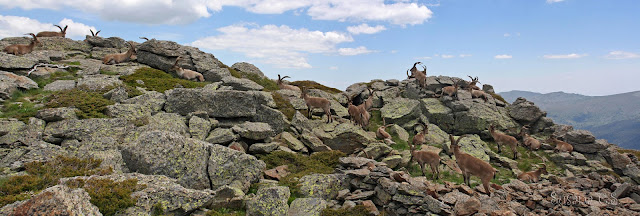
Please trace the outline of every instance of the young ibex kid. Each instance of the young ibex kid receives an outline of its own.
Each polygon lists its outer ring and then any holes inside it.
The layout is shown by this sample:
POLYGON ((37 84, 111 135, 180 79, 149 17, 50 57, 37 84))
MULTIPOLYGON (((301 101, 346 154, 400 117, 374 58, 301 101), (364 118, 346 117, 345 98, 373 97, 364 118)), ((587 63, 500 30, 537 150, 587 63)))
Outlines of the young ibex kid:
POLYGON ((552 143, 556 145, 555 149, 554 147, 554 152, 566 152, 571 153, 573 150, 573 146, 570 144, 566 142, 559 140, 553 135, 552 135, 544 142, 551 143, 552 143))
POLYGON ((183 67, 178 66, 178 62, 183 58, 179 55, 176 59, 176 60, 171 69, 175 71, 178 76, 184 79, 191 80, 196 80, 202 82, 204 81, 204 78, 202 74, 198 72, 192 70, 181 68, 183 67))
POLYGON ((495 131, 495 126, 491 124, 489 130, 498 147, 498 153, 502 152, 501 151, 501 146, 504 145, 508 145, 512 151, 513 155, 513 159, 516 160, 517 158, 517 151, 516 147, 518 142, 516 138, 497 131, 495 131))
POLYGON ((36 37, 63 37, 63 39, 66 35, 66 31, 68 27, 68 25, 64 27, 64 29, 58 25, 53 25, 60 29, 60 32, 49 31, 45 31, 37 33, 36 37))
POLYGON ((546 165, 542 163, 542 167, 537 169, 536 171, 525 172, 519 175, 518 176, 517 178, 522 181, 525 181, 530 183, 534 182, 538 182, 540 179, 541 174, 548 174, 546 169, 546 165))
POLYGON ((461 170, 463 175, 464 181, 467 186, 470 186, 470 177, 474 175, 480 178, 483 184, 484 189, 487 194, 491 196, 490 185, 490 180, 495 177, 498 170, 494 168, 488 163, 484 161, 467 154, 460 151, 460 147, 458 143, 463 136, 460 136, 456 141, 453 136, 454 135, 449 135, 451 143, 451 147, 456 158, 456 162, 461 170))
POLYGON ((31 53, 36 45, 38 45, 40 42, 36 36, 32 33, 24 34, 33 36, 33 39, 30 44, 16 44, 5 47, 3 51, 9 54, 17 55, 21 55, 31 53))
POLYGON ((131 58, 132 55, 136 54, 135 48, 133 44, 130 41, 129 43, 130 49, 126 52, 125 53, 113 54, 105 55, 102 61, 104 65, 105 64, 116 64, 121 63, 127 61, 131 58))
POLYGON ((282 81, 286 78, 291 78, 288 76, 280 77, 280 74, 278 74, 278 78, 277 85, 278 85, 280 89, 286 89, 296 91, 300 91, 300 89, 299 87, 287 84, 286 84, 282 81))
POLYGON ((425 144, 425 135, 428 134, 428 126, 429 125, 425 124, 423 130, 419 133, 415 135, 411 143, 409 143, 410 147, 411 156, 413 157, 410 159, 416 161, 420 166, 423 175, 426 176, 424 169, 425 164, 428 164, 430 166, 434 179, 439 179, 439 164, 441 163, 441 159, 439 155, 433 152, 429 151, 420 150, 416 151, 416 146, 425 144))
POLYGON ((331 103, 330 101, 324 98, 308 96, 306 93, 306 89, 302 86, 301 96, 304 100, 307 106, 308 116, 308 118, 311 118, 312 114, 312 109, 315 108, 321 108, 327 116, 327 123, 332 122, 333 120, 330 109, 331 103))

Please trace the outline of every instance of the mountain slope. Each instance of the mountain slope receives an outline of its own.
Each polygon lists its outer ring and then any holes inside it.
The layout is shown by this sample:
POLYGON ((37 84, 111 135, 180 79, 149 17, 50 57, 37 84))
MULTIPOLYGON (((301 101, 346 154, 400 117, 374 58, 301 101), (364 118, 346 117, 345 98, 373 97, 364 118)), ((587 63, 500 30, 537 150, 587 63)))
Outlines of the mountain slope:
POLYGON ((548 112, 548 116, 550 117, 557 123, 572 125, 578 129, 586 129, 591 131, 599 138, 604 138, 623 147, 636 149, 640 149, 640 91, 606 96, 589 96, 560 92, 544 94, 522 91, 511 91, 509 92, 500 93, 507 101, 512 102, 518 97, 524 97, 533 102, 542 109, 548 112))

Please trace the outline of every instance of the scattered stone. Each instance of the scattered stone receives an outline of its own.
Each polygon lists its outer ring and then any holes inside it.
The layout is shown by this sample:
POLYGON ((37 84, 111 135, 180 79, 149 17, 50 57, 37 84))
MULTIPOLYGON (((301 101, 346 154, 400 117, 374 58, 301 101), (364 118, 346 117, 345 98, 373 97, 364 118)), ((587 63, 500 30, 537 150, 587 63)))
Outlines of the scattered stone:
POLYGON ((287 202, 290 196, 290 192, 288 187, 280 186, 276 186, 278 187, 261 188, 257 190, 256 196, 252 199, 247 201, 246 207, 248 216, 274 215, 286 215, 289 209, 287 202))
POLYGON ((90 198, 87 192, 80 188, 72 189, 63 185, 57 185, 44 190, 30 199, 26 201, 17 202, 3 207, 0 211, 3 215, 50 215, 54 213, 57 215, 102 215, 97 207, 89 202, 90 198))
POLYGON ((288 211, 287 216, 319 216, 323 210, 327 207, 327 203, 324 199, 318 198, 296 198, 291 204, 288 211))
POLYGON ((39 110, 36 115, 36 119, 37 118, 44 120, 48 122, 52 122, 64 120, 69 119, 77 119, 76 113, 78 110, 74 108, 71 108, 64 107, 60 108, 50 108, 39 110))
POLYGON ((274 132, 269 124, 258 122, 245 122, 245 123, 238 125, 235 126, 231 129, 236 133, 238 133, 241 137, 254 140, 263 140, 267 138, 275 135, 274 132))

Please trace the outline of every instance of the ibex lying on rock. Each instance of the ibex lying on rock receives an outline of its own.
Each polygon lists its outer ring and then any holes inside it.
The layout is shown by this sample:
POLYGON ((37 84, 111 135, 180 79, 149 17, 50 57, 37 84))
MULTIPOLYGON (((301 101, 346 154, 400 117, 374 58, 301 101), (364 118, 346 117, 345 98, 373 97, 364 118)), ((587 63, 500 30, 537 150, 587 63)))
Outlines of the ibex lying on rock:
POLYGON ((24 34, 33 36, 33 39, 30 44, 16 44, 5 47, 3 51, 9 54, 17 55, 21 55, 29 53, 31 53, 36 45, 38 45, 40 42, 36 36, 32 33, 24 34))
POLYGON ((461 170, 463 175, 464 181, 467 186, 470 186, 470 177, 474 175, 480 178, 483 184, 484 189, 487 194, 491 195, 490 186, 490 180, 495 177, 498 170, 494 168, 488 163, 484 161, 467 154, 460 151, 460 147, 458 143, 463 136, 461 136, 455 141, 453 135, 449 135, 451 143, 451 147, 456 158, 456 162, 461 170))
POLYGON ((486 102, 488 101, 488 97, 486 93, 484 91, 480 90, 475 90, 471 88, 469 88, 468 90, 471 94, 473 99, 474 98, 481 98, 486 102))
POLYGON ((306 104, 308 113, 308 118, 311 118, 312 114, 312 109, 315 108, 321 108, 327 116, 327 123, 332 122, 333 120, 330 109, 331 103, 330 101, 324 98, 308 96, 306 93, 306 91, 305 87, 302 87, 301 96, 304 100, 306 104))
POLYGON ((90 28, 90 31, 93 37, 99 36, 98 35, 101 31, 102 30, 98 30, 98 31, 94 33, 90 28))
POLYGON ((492 136, 498 147, 498 153, 502 152, 501 151, 501 146, 504 145, 508 145, 512 151, 513 155, 513 159, 516 160, 517 158, 517 151, 516 147, 518 142, 516 138, 497 131, 495 131, 495 127, 494 125, 490 125, 489 130, 492 136))
POLYGON ((49 31, 45 31, 37 33, 36 37, 63 37, 63 39, 66 35, 66 31, 68 27, 68 25, 64 27, 64 29, 58 25, 53 25, 60 29, 60 32, 49 31))
POLYGON ((552 143, 556 145, 555 149, 554 147, 554 152, 566 152, 571 153, 573 150, 573 146, 570 144, 566 142, 559 140, 553 135, 552 135, 544 142, 551 143, 552 143))
POLYGON ((521 130, 523 145, 533 151, 539 150, 541 146, 541 142, 538 140, 530 136, 528 132, 525 132, 530 128, 527 126, 523 126, 521 130))
POLYGON ((299 87, 287 84, 286 84, 282 81, 286 78, 291 78, 288 76, 280 77, 280 74, 278 74, 278 76, 277 85, 278 85, 280 89, 286 89, 296 91, 300 91, 300 89, 299 87))
POLYGON ((183 58, 179 56, 176 59, 176 60, 171 69, 175 71, 178 76, 184 79, 191 80, 196 80, 202 82, 204 81, 204 78, 202 74, 198 72, 192 70, 181 68, 183 67, 178 66, 178 62, 183 58))
POLYGON ((482 90, 475 84, 480 83, 477 76, 474 78, 468 75, 468 76, 471 80, 472 81, 468 83, 468 88, 475 90, 482 90))
POLYGON ((135 48, 133 44, 130 41, 129 44, 130 48, 127 52, 123 53, 115 54, 105 55, 102 61, 104 65, 105 64, 116 64, 124 62, 130 60, 130 59, 132 55, 136 54, 135 48))
POLYGON ((426 176, 424 169, 425 164, 429 164, 430 168, 431 168, 434 179, 439 179, 439 164, 441 163, 441 159, 439 155, 434 152, 421 150, 416 151, 416 146, 421 145, 425 143, 425 135, 428 134, 428 126, 425 124, 423 129, 424 130, 414 136, 414 138, 410 144, 410 150, 412 158, 410 159, 417 162, 420 166, 423 175, 426 176))
POLYGON ((540 179, 541 174, 548 174, 546 169, 546 165, 542 163, 542 167, 537 169, 536 171, 525 172, 519 175, 518 176, 517 178, 522 181, 525 181, 530 183, 533 182, 538 182, 540 179))
POLYGON ((383 118, 383 125, 378 128, 376 132, 376 137, 385 141, 385 143, 390 144, 394 144, 396 143, 392 141, 392 138, 390 134, 386 132, 386 128, 392 125, 393 124, 384 125, 386 124, 383 118))

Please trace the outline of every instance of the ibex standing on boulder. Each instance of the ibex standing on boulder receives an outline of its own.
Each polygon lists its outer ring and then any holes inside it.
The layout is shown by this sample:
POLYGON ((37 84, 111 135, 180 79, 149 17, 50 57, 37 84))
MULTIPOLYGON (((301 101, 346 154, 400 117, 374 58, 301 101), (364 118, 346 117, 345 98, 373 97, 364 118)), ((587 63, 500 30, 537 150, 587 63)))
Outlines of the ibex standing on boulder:
POLYGON ((416 150, 416 145, 423 145, 425 142, 425 137, 428 132, 428 126, 429 125, 425 124, 423 130, 419 133, 415 135, 411 143, 409 143, 410 147, 411 156, 412 156, 411 160, 415 160, 420 166, 423 176, 426 176, 424 170, 424 165, 428 163, 432 171, 433 176, 434 180, 439 178, 439 164, 441 163, 441 159, 439 155, 434 152, 422 150, 416 150))
POLYGON ((131 56, 132 56, 136 53, 134 45, 130 42, 127 44, 131 47, 130 48, 127 52, 124 53, 114 54, 105 55, 102 61, 104 65, 105 64, 116 64, 124 62, 130 60, 131 56))
POLYGON ((489 195, 491 194, 490 187, 490 180, 495 177, 498 170, 494 168, 488 163, 461 151, 458 143, 463 136, 461 136, 455 141, 453 135, 449 135, 451 143, 451 147, 455 156, 456 162, 461 170, 463 175, 464 181, 467 186, 471 186, 470 181, 470 177, 474 175, 480 178, 484 187, 485 192, 489 195))
POLYGON ((308 118, 311 118, 312 114, 312 109, 315 108, 321 108, 327 116, 327 123, 332 122, 333 120, 330 109, 331 103, 330 101, 324 98, 308 96, 306 93, 306 90, 303 86, 301 93, 301 98, 303 98, 307 106, 308 116, 308 118))
MULTIPOLYGON (((452 86, 448 86, 442 87, 442 91, 440 96, 447 95, 456 99, 458 99, 458 93, 459 83, 458 81, 454 81, 454 83, 452 86)), ((437 78, 436 81, 441 84, 443 84, 437 78)))
POLYGON ((60 32, 49 31, 45 31, 37 33, 36 37, 63 37, 63 39, 66 35, 66 31, 68 27, 68 25, 64 27, 64 29, 58 25, 53 25, 60 29, 60 32))
POLYGON ((414 64, 414 67, 410 69, 412 73, 411 75, 408 74, 408 70, 407 73, 408 78, 415 78, 418 82, 419 86, 424 89, 425 87, 426 89, 426 81, 427 77, 426 73, 427 69, 426 66, 422 65, 422 66, 424 70, 419 72, 415 66, 417 64, 421 62, 416 62, 416 64, 414 64))
POLYGON ((204 78, 202 74, 198 72, 192 70, 181 68, 183 67, 178 66, 178 62, 183 58, 179 56, 176 59, 176 60, 171 69, 175 71, 178 76, 184 79, 191 80, 196 80, 202 82, 204 81, 204 78))
POLYGON ((30 44, 16 44, 5 47, 3 51, 9 54, 17 55, 21 55, 29 53, 31 53, 36 45, 38 45, 40 42, 36 36, 32 33, 24 34, 33 36, 33 39, 30 44))

